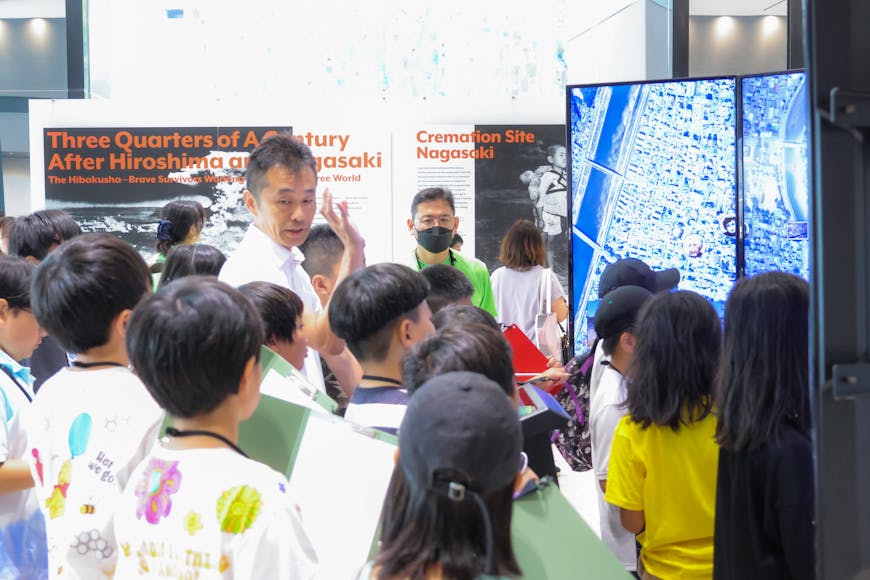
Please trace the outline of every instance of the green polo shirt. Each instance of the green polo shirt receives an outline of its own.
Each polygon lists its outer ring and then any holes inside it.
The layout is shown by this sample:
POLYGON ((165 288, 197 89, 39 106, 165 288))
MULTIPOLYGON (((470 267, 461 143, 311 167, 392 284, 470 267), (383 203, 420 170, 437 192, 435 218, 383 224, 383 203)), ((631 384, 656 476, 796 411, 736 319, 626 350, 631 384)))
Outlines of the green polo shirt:
MULTIPOLYGON (((454 266, 468 277, 474 289, 472 297, 472 304, 488 312, 494 316, 497 316, 494 297, 488 270, 483 262, 473 257, 464 256, 460 253, 451 249, 443 264, 454 266)), ((426 265, 417 259, 416 247, 411 256, 410 265, 419 270, 426 265)))

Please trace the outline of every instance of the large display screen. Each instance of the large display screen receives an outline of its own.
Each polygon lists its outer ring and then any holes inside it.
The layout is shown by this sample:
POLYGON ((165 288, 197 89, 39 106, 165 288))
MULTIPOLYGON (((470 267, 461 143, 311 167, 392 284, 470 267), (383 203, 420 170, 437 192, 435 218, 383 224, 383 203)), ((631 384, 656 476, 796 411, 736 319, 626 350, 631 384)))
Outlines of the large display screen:
POLYGON ((809 266, 808 216, 809 212, 808 171, 808 111, 806 74, 801 72, 742 77, 742 118, 743 190, 745 231, 744 252, 744 269, 747 276, 773 270, 788 272, 808 278, 809 266))
POLYGON ((598 280, 605 265, 623 257, 641 258, 654 269, 673 267, 681 271, 680 289, 693 290, 707 297, 722 314, 729 290, 736 278, 736 80, 728 78, 572 87, 568 88, 573 254, 572 288, 575 352, 584 352, 591 338, 591 322, 598 305, 598 280))

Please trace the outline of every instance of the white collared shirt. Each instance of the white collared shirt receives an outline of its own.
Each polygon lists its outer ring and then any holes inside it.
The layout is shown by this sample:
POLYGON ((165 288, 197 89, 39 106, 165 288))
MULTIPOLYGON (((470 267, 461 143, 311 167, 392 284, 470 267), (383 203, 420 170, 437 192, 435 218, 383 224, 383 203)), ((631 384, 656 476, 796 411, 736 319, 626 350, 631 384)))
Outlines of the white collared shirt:
MULTIPOLYGON (((218 276, 220 280, 236 287, 255 281, 264 281, 273 283, 289 289, 298 295, 303 302, 306 309, 316 314, 322 312, 323 308, 307 274, 301 266, 304 256, 298 248, 289 249, 277 243, 252 223, 236 250, 229 257, 218 276)), ((325 391, 323 376, 318 353, 309 347, 304 364, 304 374, 320 391, 325 391)))

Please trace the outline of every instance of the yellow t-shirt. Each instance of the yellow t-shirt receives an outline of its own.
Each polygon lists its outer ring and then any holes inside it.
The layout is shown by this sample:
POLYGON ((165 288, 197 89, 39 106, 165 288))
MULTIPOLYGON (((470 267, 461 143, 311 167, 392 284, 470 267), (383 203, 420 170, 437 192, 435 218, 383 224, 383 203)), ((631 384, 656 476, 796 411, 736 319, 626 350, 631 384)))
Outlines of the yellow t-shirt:
POLYGON ((713 578, 713 543, 716 488, 719 449, 715 441, 716 418, 711 414, 705 418, 688 426, 681 424, 678 431, 656 425, 643 429, 628 416, 622 418, 615 431, 607 477, 606 501, 622 508, 645 512, 645 530, 636 537, 642 547, 641 556, 644 567, 650 574, 664 579, 713 578))

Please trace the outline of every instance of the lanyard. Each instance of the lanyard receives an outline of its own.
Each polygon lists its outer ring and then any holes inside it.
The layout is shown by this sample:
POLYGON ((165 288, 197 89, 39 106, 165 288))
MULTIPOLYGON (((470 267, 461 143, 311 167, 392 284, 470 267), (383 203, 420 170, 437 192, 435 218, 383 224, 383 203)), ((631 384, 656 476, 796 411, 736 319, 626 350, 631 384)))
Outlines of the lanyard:
POLYGON ((247 458, 248 456, 240 447, 221 434, 206 430, 197 430, 193 429, 189 430, 179 430, 173 427, 167 427, 165 431, 166 435, 172 437, 204 436, 213 438, 219 440, 227 445, 241 455, 247 458))

